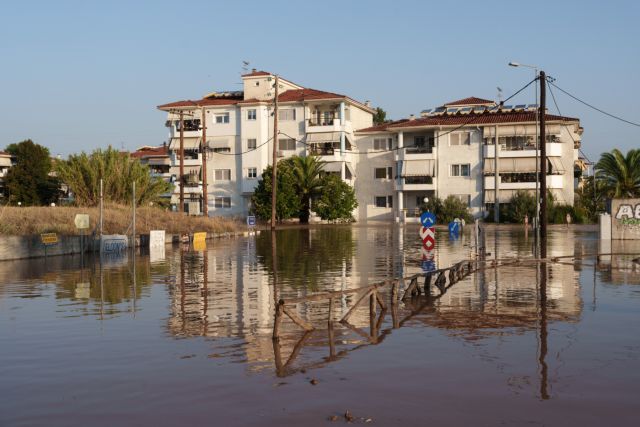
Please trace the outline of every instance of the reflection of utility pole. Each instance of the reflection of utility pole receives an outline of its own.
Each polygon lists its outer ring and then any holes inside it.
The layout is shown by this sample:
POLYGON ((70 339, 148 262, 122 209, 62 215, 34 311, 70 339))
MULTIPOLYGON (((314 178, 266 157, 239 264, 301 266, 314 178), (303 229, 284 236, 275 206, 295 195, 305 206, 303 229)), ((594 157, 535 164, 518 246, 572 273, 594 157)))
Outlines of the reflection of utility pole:
POLYGON ((278 137, 277 139, 278 131, 278 107, 279 85, 279 78, 276 74, 275 79, 275 86, 274 109, 274 128, 272 145, 273 143, 272 158, 272 180, 271 215, 271 221, 270 225, 272 230, 274 230, 276 225, 276 204, 277 196, 276 198, 277 184, 277 155, 278 137))
MULTIPOLYGON (((540 283, 540 292, 539 297, 540 301, 539 322, 539 355, 538 359, 540 372, 540 395, 541 399, 546 400, 550 398, 548 391, 548 367, 546 361, 546 357, 548 350, 547 311, 547 294, 546 290, 547 284, 547 264, 544 262, 540 264, 542 272, 540 283)), ((545 239, 542 240, 546 243, 545 239)))

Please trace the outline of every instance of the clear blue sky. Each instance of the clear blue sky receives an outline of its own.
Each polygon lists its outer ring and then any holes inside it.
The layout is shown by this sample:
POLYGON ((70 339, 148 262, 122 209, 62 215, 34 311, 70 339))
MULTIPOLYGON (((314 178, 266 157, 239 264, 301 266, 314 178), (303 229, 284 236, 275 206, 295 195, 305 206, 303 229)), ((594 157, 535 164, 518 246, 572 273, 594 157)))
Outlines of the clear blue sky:
MULTIPOLYGON (((636 122, 640 121, 640 83, 640 2, 568 1, 437 1, 226 1, 179 2, 145 1, 19 1, 3 3, 0 31, 0 117, 0 147, 28 138, 49 147, 54 156, 110 145, 132 149, 142 145, 158 145, 166 139, 165 116, 155 108, 159 104, 180 99, 197 99, 208 91, 240 89, 241 60, 249 60, 252 67, 279 73, 286 78, 305 86, 342 93, 384 108, 390 118, 400 118, 443 102, 469 96, 495 99, 497 85, 508 95, 532 78, 532 70, 507 67, 509 60, 538 65, 558 80, 555 84, 598 106, 636 122)), ((639 129, 611 119, 556 93, 562 114, 579 117, 584 127, 583 149, 592 160, 615 146, 625 150, 640 146, 639 129)), ((524 103, 533 103, 533 90, 513 100, 524 103)))

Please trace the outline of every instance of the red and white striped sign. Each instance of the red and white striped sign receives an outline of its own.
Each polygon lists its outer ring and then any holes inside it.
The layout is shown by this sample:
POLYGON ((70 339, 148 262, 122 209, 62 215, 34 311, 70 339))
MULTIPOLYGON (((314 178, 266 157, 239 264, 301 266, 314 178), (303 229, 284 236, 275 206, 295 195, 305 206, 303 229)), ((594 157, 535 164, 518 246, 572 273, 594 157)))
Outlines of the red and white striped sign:
POLYGON ((431 227, 429 228, 425 227, 421 227, 420 232, 420 236, 422 240, 423 244, 423 247, 429 250, 434 248, 435 244, 435 228, 431 227))

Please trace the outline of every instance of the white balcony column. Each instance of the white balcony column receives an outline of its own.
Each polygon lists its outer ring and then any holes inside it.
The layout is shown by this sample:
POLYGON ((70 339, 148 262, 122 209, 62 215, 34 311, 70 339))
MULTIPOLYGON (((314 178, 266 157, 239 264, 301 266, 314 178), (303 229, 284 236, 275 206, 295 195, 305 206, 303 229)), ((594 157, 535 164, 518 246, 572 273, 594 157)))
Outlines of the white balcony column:
POLYGON ((398 148, 403 148, 404 144, 403 143, 403 132, 401 131, 399 132, 398 133, 398 148))
MULTIPOLYGON (((345 136, 344 126, 345 124, 345 103, 346 102, 342 101, 339 108, 340 120, 341 129, 340 134, 340 144, 341 156, 345 156, 346 145, 345 136)), ((343 180, 344 178, 344 164, 342 170, 343 176, 343 180)))
POLYGON ((346 164, 345 162, 341 162, 341 179, 344 181, 346 178, 346 171, 345 173, 346 164))

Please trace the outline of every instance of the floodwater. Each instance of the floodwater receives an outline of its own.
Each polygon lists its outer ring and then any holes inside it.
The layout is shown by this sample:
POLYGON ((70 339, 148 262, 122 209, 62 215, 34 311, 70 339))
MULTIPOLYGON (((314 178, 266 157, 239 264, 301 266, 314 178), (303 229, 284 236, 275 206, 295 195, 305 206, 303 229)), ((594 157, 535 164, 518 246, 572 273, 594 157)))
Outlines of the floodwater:
MULTIPOLYGON (((481 270, 456 283, 438 298, 416 297, 401 302, 394 313, 381 309, 372 323, 367 302, 355 311, 348 324, 337 323, 328 331, 328 299, 296 304, 296 313, 317 328, 308 334, 285 318, 280 340, 272 341, 275 304, 279 300, 353 288, 422 271, 417 226, 341 227, 278 230, 276 246, 267 231, 255 237, 211 241, 204 253, 168 245, 164 251, 103 259, 61 257, 0 263, 0 426, 18 426, 331 425, 347 423, 344 414, 349 411, 352 423, 388 426, 604 425, 637 425, 640 411, 640 271, 629 255, 593 258, 600 246, 594 231, 559 228, 550 231, 548 256, 577 256, 546 264, 522 263, 481 270)), ((531 236, 518 229, 492 229, 483 233, 487 259, 531 258, 531 236)), ((438 231, 434 262, 440 268, 470 257, 475 250, 469 233, 454 241, 438 231)), ((333 300, 336 321, 355 304, 355 293, 333 300)), ((600 252, 640 253, 640 244, 626 242, 600 252)))

